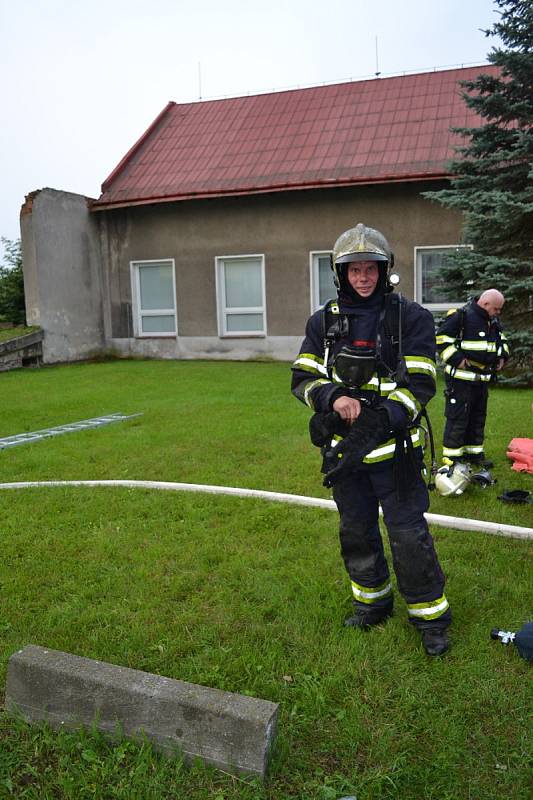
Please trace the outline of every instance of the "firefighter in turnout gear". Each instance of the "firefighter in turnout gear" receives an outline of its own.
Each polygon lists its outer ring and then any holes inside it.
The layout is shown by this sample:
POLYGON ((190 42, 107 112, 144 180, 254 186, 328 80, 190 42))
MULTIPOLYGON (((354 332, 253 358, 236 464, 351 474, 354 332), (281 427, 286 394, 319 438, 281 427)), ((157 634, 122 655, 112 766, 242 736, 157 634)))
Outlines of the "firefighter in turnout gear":
POLYGON ((340 551, 352 585, 354 612, 344 624, 367 630, 393 614, 393 589, 378 522, 378 510, 381 503, 399 589, 406 602, 409 619, 420 632, 428 655, 441 655, 450 647, 446 631, 451 621, 451 612, 444 591, 445 581, 424 515, 429 506, 428 490, 422 476, 422 442, 418 422, 421 413, 435 392, 435 342, 433 318, 428 311, 392 292, 390 276, 394 256, 383 234, 360 223, 340 236, 334 246, 332 264, 338 297, 310 316, 300 351, 292 367, 292 393, 314 412, 310 424, 311 440, 322 449, 324 484, 331 487, 340 516, 340 551))
POLYGON ((488 390, 489 383, 497 371, 501 370, 509 356, 509 349, 498 318, 504 303, 504 296, 497 289, 488 289, 460 309, 451 311, 439 326, 437 334, 437 348, 445 367, 446 388, 445 393, 445 411, 446 421, 443 438, 443 460, 448 464, 460 461, 466 461, 489 468, 493 464, 485 460, 484 445, 484 431, 487 412, 488 390))

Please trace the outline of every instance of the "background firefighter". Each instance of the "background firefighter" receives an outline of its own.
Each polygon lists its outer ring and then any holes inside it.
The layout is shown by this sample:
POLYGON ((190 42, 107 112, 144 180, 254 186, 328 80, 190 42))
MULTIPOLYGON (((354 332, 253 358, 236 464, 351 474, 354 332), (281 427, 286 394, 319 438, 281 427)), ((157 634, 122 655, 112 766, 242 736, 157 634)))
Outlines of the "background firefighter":
POLYGON ((435 342, 433 317, 427 310, 392 293, 389 275, 394 256, 383 234, 360 223, 340 236, 333 249, 332 264, 338 297, 309 318, 300 352, 292 367, 292 393, 315 412, 310 428, 314 443, 321 444, 326 485, 331 485, 339 512, 341 553, 352 584, 354 613, 344 624, 365 629, 381 622, 393 613, 393 597, 390 576, 378 522, 378 503, 382 507, 399 588, 407 604, 409 619, 420 632, 426 653, 439 656, 450 647, 446 632, 452 616, 444 591, 444 579, 424 515, 429 506, 428 490, 422 478, 422 454, 420 432, 414 421, 435 392, 435 342), (329 443, 323 433, 332 430, 329 443))
POLYGON ((504 303, 504 296, 497 289, 488 289, 460 309, 451 311, 440 325, 437 334, 437 348, 445 367, 446 386, 445 393, 445 411, 446 421, 443 438, 443 460, 447 463, 459 461, 467 461, 490 468, 492 463, 486 461, 484 450, 484 433, 487 409, 489 383, 496 372, 502 368, 509 356, 509 349, 498 318, 504 303))

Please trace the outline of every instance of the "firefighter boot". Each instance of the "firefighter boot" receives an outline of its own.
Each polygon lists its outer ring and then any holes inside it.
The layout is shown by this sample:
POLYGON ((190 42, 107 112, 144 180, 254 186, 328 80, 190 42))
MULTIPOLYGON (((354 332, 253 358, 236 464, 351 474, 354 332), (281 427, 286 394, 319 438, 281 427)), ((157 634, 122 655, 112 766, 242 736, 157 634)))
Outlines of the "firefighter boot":
POLYGON ((427 628, 421 630, 422 640, 425 652, 430 656, 439 656, 443 655, 448 651, 450 644, 446 630, 435 628, 427 628))
POLYGON ((385 621, 393 615, 393 603, 387 606, 373 609, 363 609, 355 604, 355 613, 344 621, 344 626, 358 628, 366 630, 385 621))

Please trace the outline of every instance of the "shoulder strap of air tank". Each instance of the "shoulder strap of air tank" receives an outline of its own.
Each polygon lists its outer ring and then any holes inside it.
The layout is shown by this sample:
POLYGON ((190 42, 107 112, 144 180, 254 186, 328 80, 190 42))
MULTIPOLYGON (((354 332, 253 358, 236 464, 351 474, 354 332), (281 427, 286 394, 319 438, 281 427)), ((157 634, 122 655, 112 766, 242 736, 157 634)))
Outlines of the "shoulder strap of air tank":
POLYGON ((340 313, 337 300, 331 299, 324 304, 321 315, 322 338, 324 345, 324 364, 328 371, 328 376, 330 376, 330 358, 335 340, 339 337, 339 329, 338 324, 340 317, 340 313))
POLYGON ((322 339, 325 341, 328 337, 328 333, 338 317, 340 313, 338 303, 336 299, 329 299, 324 305, 321 310, 321 327, 322 339))
POLYGON ((403 326, 406 302, 401 294, 390 293, 385 296, 384 307, 382 313, 382 324, 385 335, 390 338, 394 347, 398 349, 398 354, 402 355, 402 330, 403 326))
POLYGON ((459 333, 458 337, 461 341, 464 336, 465 327, 468 304, 462 306, 459 310, 460 316, 460 320, 459 333))

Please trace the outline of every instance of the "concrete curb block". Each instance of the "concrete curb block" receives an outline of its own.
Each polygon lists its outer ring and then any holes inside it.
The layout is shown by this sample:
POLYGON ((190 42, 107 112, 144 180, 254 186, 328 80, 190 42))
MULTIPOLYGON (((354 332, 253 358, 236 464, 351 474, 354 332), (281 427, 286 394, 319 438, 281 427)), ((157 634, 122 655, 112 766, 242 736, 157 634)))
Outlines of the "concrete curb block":
MULTIPOLYGON (((333 500, 259 490, 212 485, 192 484, 173 482, 133 480, 90 480, 68 481, 36 481, 0 483, 0 489, 17 489, 39 487, 66 487, 70 486, 135 488, 156 490, 196 492, 256 498, 271 501, 322 508, 336 511, 336 506, 333 500)), ((482 532, 494 535, 523 539, 533 539, 533 528, 451 516, 426 513, 425 518, 429 524, 461 530, 482 532)))
POLYGON ((7 353, 22 349, 29 346, 41 343, 44 337, 44 333, 42 330, 38 330, 25 334, 20 335, 11 339, 8 339, 0 343, 0 356, 1 356, 7 353))
POLYGON ((253 774, 264 780, 276 731, 279 706, 272 702, 210 688, 33 645, 29 645, 11 656, 8 663, 5 706, 8 712, 20 714, 28 722, 46 721, 55 729, 96 726, 103 733, 112 734, 119 729, 124 735, 134 738, 145 736, 155 748, 170 756, 183 756, 186 762, 198 757, 208 764, 227 771, 253 774))
POLYGON ((8 371, 12 369, 21 368, 25 366, 40 366, 42 363, 42 345, 44 334, 42 330, 39 330, 1 342, 0 343, 0 372, 8 371))

